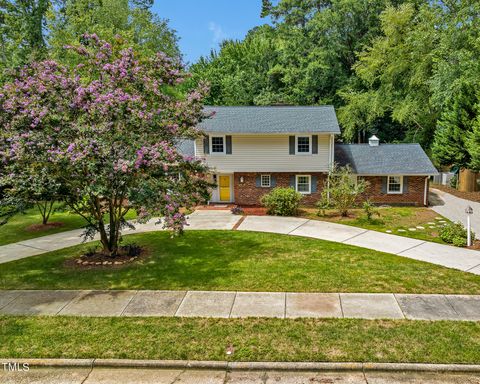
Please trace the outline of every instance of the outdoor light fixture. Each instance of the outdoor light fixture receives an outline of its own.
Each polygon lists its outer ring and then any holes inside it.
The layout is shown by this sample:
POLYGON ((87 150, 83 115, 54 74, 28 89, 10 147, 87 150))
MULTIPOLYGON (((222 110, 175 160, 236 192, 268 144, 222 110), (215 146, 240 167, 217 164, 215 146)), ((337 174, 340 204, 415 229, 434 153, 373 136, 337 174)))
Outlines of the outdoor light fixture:
POLYGON ((472 245, 471 232, 471 225, 470 218, 473 213, 473 209, 471 206, 467 206, 466 210, 465 208, 465 212, 467 215, 467 246, 471 246, 472 245))
POLYGON ((244 183, 244 177, 242 176, 240 176, 240 183, 244 183))

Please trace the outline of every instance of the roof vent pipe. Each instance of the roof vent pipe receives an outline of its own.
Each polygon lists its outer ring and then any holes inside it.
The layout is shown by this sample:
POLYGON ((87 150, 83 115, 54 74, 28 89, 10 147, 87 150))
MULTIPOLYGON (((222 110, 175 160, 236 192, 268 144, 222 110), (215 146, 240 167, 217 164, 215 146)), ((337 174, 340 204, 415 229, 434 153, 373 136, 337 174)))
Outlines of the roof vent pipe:
POLYGON ((372 135, 369 139, 369 145, 373 147, 374 146, 379 146, 379 139, 376 135, 372 135))

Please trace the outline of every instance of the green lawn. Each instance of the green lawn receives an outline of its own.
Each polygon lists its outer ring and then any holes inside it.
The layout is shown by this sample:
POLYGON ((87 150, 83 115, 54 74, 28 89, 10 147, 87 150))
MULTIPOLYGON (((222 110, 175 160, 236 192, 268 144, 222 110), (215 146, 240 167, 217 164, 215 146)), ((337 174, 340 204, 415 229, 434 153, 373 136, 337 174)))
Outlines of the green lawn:
MULTIPOLYGON (((56 212, 52 214, 49 220, 50 223, 55 222, 63 223, 61 226, 32 231, 29 226, 41 224, 42 221, 37 209, 33 208, 26 211, 25 214, 19 214, 10 219, 7 224, 0 226, 0 245, 18 242, 38 237, 75 229, 82 228, 86 225, 86 221, 80 216, 75 214, 71 214, 67 212, 56 212)), ((132 212, 127 215, 127 219, 132 219, 136 216, 132 212)))
POLYGON ((126 236, 126 241, 144 246, 148 251, 148 257, 135 263, 116 268, 103 266, 92 269, 82 269, 65 265, 65 261, 82 253, 90 244, 65 249, 4 264, 0 267, 0 289, 174 289, 211 290, 360 292, 458 293, 480 294, 480 276, 475 275, 402 257, 338 243, 292 236, 264 233, 232 231, 187 231, 184 236, 172 239, 164 232, 155 232, 126 236))
POLYGON ((225 360, 246 361, 354 361, 387 362, 454 363, 478 364, 480 360, 480 323, 476 322, 387 320, 323 319, 300 319, 294 320, 272 319, 242 319, 124 318, 38 317, 25 317, 3 316, 0 320, 0 358, 108 358, 163 359, 225 360), (225 353, 225 348, 231 344, 234 348, 234 354, 229 358, 225 353))
POLYGON ((392 234, 434 242, 446 244, 438 235, 440 224, 438 218, 449 222, 449 220, 443 217, 429 208, 419 207, 377 207, 380 216, 374 216, 372 220, 367 220, 363 209, 351 209, 348 217, 342 217, 334 210, 326 210, 325 215, 321 216, 317 215, 318 210, 313 208, 302 208, 301 212, 301 216, 316 220, 320 220, 339 223, 382 232, 391 231, 392 234), (408 230, 415 227, 415 231, 408 230), (416 228, 419 226, 424 228, 416 228), (434 225, 428 223, 435 223, 434 225))

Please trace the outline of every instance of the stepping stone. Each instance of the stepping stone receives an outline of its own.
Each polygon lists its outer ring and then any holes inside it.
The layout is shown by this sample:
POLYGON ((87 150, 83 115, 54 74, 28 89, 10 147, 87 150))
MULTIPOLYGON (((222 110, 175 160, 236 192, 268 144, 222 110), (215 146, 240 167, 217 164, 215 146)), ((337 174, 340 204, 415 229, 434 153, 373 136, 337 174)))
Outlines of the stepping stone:
POLYGON ((429 226, 429 228, 433 229, 437 227, 434 226, 429 226))
POLYGON ((413 232, 414 231, 418 230, 417 229, 412 227, 413 228, 409 228, 408 230, 413 232))
POLYGON ((403 229, 399 229, 396 231, 401 232, 405 232, 407 231, 403 229))
POLYGON ((443 217, 435 217, 435 220, 443 220, 443 217))
POLYGON ((434 225, 437 223, 433 222, 427 222, 428 225, 434 225))
POLYGON ((386 233, 392 233, 392 230, 386 230, 386 233))
POLYGON ((416 228, 422 230, 426 228, 422 226, 416 226, 416 228))
POLYGON ((438 222, 443 223, 448 223, 444 220, 441 220, 438 222))

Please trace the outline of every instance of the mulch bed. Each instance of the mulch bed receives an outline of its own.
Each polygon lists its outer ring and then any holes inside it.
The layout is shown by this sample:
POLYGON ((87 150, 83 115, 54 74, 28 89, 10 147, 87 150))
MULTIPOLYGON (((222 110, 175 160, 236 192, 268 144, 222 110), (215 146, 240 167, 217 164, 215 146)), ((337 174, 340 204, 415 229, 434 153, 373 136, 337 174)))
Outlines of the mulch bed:
POLYGON ((117 256, 113 258, 101 252, 91 252, 87 254, 84 254, 77 258, 66 260, 64 265, 67 267, 79 269, 108 268, 118 268, 128 264, 131 264, 148 256, 148 251, 144 248, 136 247, 136 251, 134 254, 127 251, 128 247, 121 247, 121 248, 117 256))
POLYGON ((431 187, 451 194, 460 198, 476 202, 480 202, 480 192, 463 192, 451 187, 443 185, 432 184, 431 187))
POLYGON ((49 222, 51 223, 43 224, 33 224, 27 227, 26 226, 26 231, 31 232, 39 232, 54 228, 58 228, 63 226, 65 224, 62 222, 49 222))

